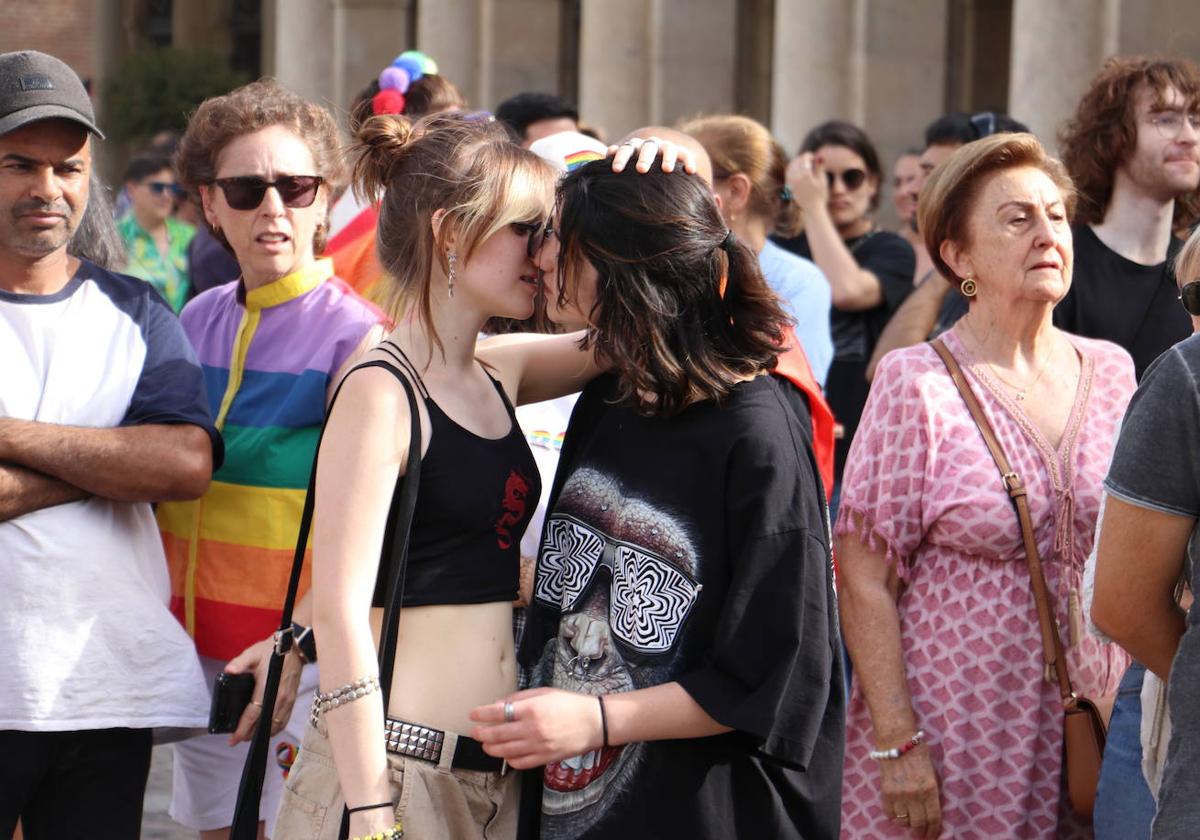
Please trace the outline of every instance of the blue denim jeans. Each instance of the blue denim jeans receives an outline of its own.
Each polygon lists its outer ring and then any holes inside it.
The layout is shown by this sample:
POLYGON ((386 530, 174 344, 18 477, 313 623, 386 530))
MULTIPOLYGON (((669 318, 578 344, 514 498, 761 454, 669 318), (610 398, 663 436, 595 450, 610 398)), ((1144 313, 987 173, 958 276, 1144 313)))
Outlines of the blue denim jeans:
POLYGON ((1102 765, 1093 819, 1096 840, 1149 840, 1156 806, 1141 769, 1142 753, 1140 737, 1141 713, 1140 695, 1146 668, 1135 661, 1129 667, 1120 684, 1109 727, 1102 765))

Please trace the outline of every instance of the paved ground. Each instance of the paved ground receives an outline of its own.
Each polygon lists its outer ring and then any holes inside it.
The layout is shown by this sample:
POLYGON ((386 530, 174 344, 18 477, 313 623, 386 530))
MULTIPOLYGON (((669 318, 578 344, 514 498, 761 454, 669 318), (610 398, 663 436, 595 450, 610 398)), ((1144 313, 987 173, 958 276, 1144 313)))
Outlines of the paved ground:
POLYGON ((171 781, 171 772, 173 753, 170 746, 161 746, 154 749, 151 770, 145 799, 142 834, 143 840, 197 840, 197 833, 187 829, 170 819, 167 812, 170 799, 171 781))

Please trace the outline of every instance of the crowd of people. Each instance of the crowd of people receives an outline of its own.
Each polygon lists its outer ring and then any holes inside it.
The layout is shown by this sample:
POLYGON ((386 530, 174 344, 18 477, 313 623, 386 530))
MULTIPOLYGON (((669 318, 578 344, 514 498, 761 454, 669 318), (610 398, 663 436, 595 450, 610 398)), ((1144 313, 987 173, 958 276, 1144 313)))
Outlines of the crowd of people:
POLYGON ((207 840, 230 838, 252 738, 271 740, 254 833, 278 840, 377 838, 1070 838, 1183 840, 1200 831, 1200 611, 1190 594, 1200 497, 1200 216, 1200 69, 1182 58, 1111 58, 1054 138, 1038 138, 1005 113, 943 114, 889 168, 862 127, 837 119, 812 127, 793 156, 755 119, 724 113, 636 129, 610 147, 565 98, 531 91, 477 111, 422 52, 405 51, 347 105, 348 123, 268 79, 202 102, 181 133, 163 133, 131 158, 114 200, 91 163, 103 134, 78 76, 54 56, 27 51, 0 55, 0 648, 10 672, 0 688, 0 836, 137 838, 153 744, 174 742, 171 816, 207 840), (1088 703, 1108 721, 1102 761, 1086 764, 1064 722, 1088 703), (233 682, 248 686, 227 727, 206 727, 233 682), (900 230, 884 231, 874 217, 889 183, 900 230))

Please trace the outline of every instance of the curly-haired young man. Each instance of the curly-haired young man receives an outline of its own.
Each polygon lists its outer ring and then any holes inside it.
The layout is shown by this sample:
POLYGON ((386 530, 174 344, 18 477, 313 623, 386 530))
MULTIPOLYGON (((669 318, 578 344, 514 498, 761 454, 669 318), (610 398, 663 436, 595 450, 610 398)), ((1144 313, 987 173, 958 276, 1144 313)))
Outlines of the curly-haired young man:
POLYGON ((1069 331, 1118 343, 1133 356, 1138 377, 1165 350, 1192 333, 1189 318, 1175 300, 1178 294, 1168 263, 1181 243, 1172 234, 1200 220, 1200 116, 1200 69, 1187 60, 1136 57, 1111 59, 1093 81, 1060 137, 1063 160, 1079 191, 1080 200, 1074 221, 1075 269, 1071 290, 1055 311, 1055 324, 1069 331))

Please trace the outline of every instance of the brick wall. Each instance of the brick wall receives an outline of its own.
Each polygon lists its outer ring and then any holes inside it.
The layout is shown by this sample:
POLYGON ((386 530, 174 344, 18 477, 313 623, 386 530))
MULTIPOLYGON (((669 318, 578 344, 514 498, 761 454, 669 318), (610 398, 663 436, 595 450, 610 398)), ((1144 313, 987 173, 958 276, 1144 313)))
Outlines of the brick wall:
POLYGON ((0 52, 34 49, 53 54, 68 64, 85 79, 92 78, 94 71, 92 19, 94 2, 90 0, 0 0, 0 52))

